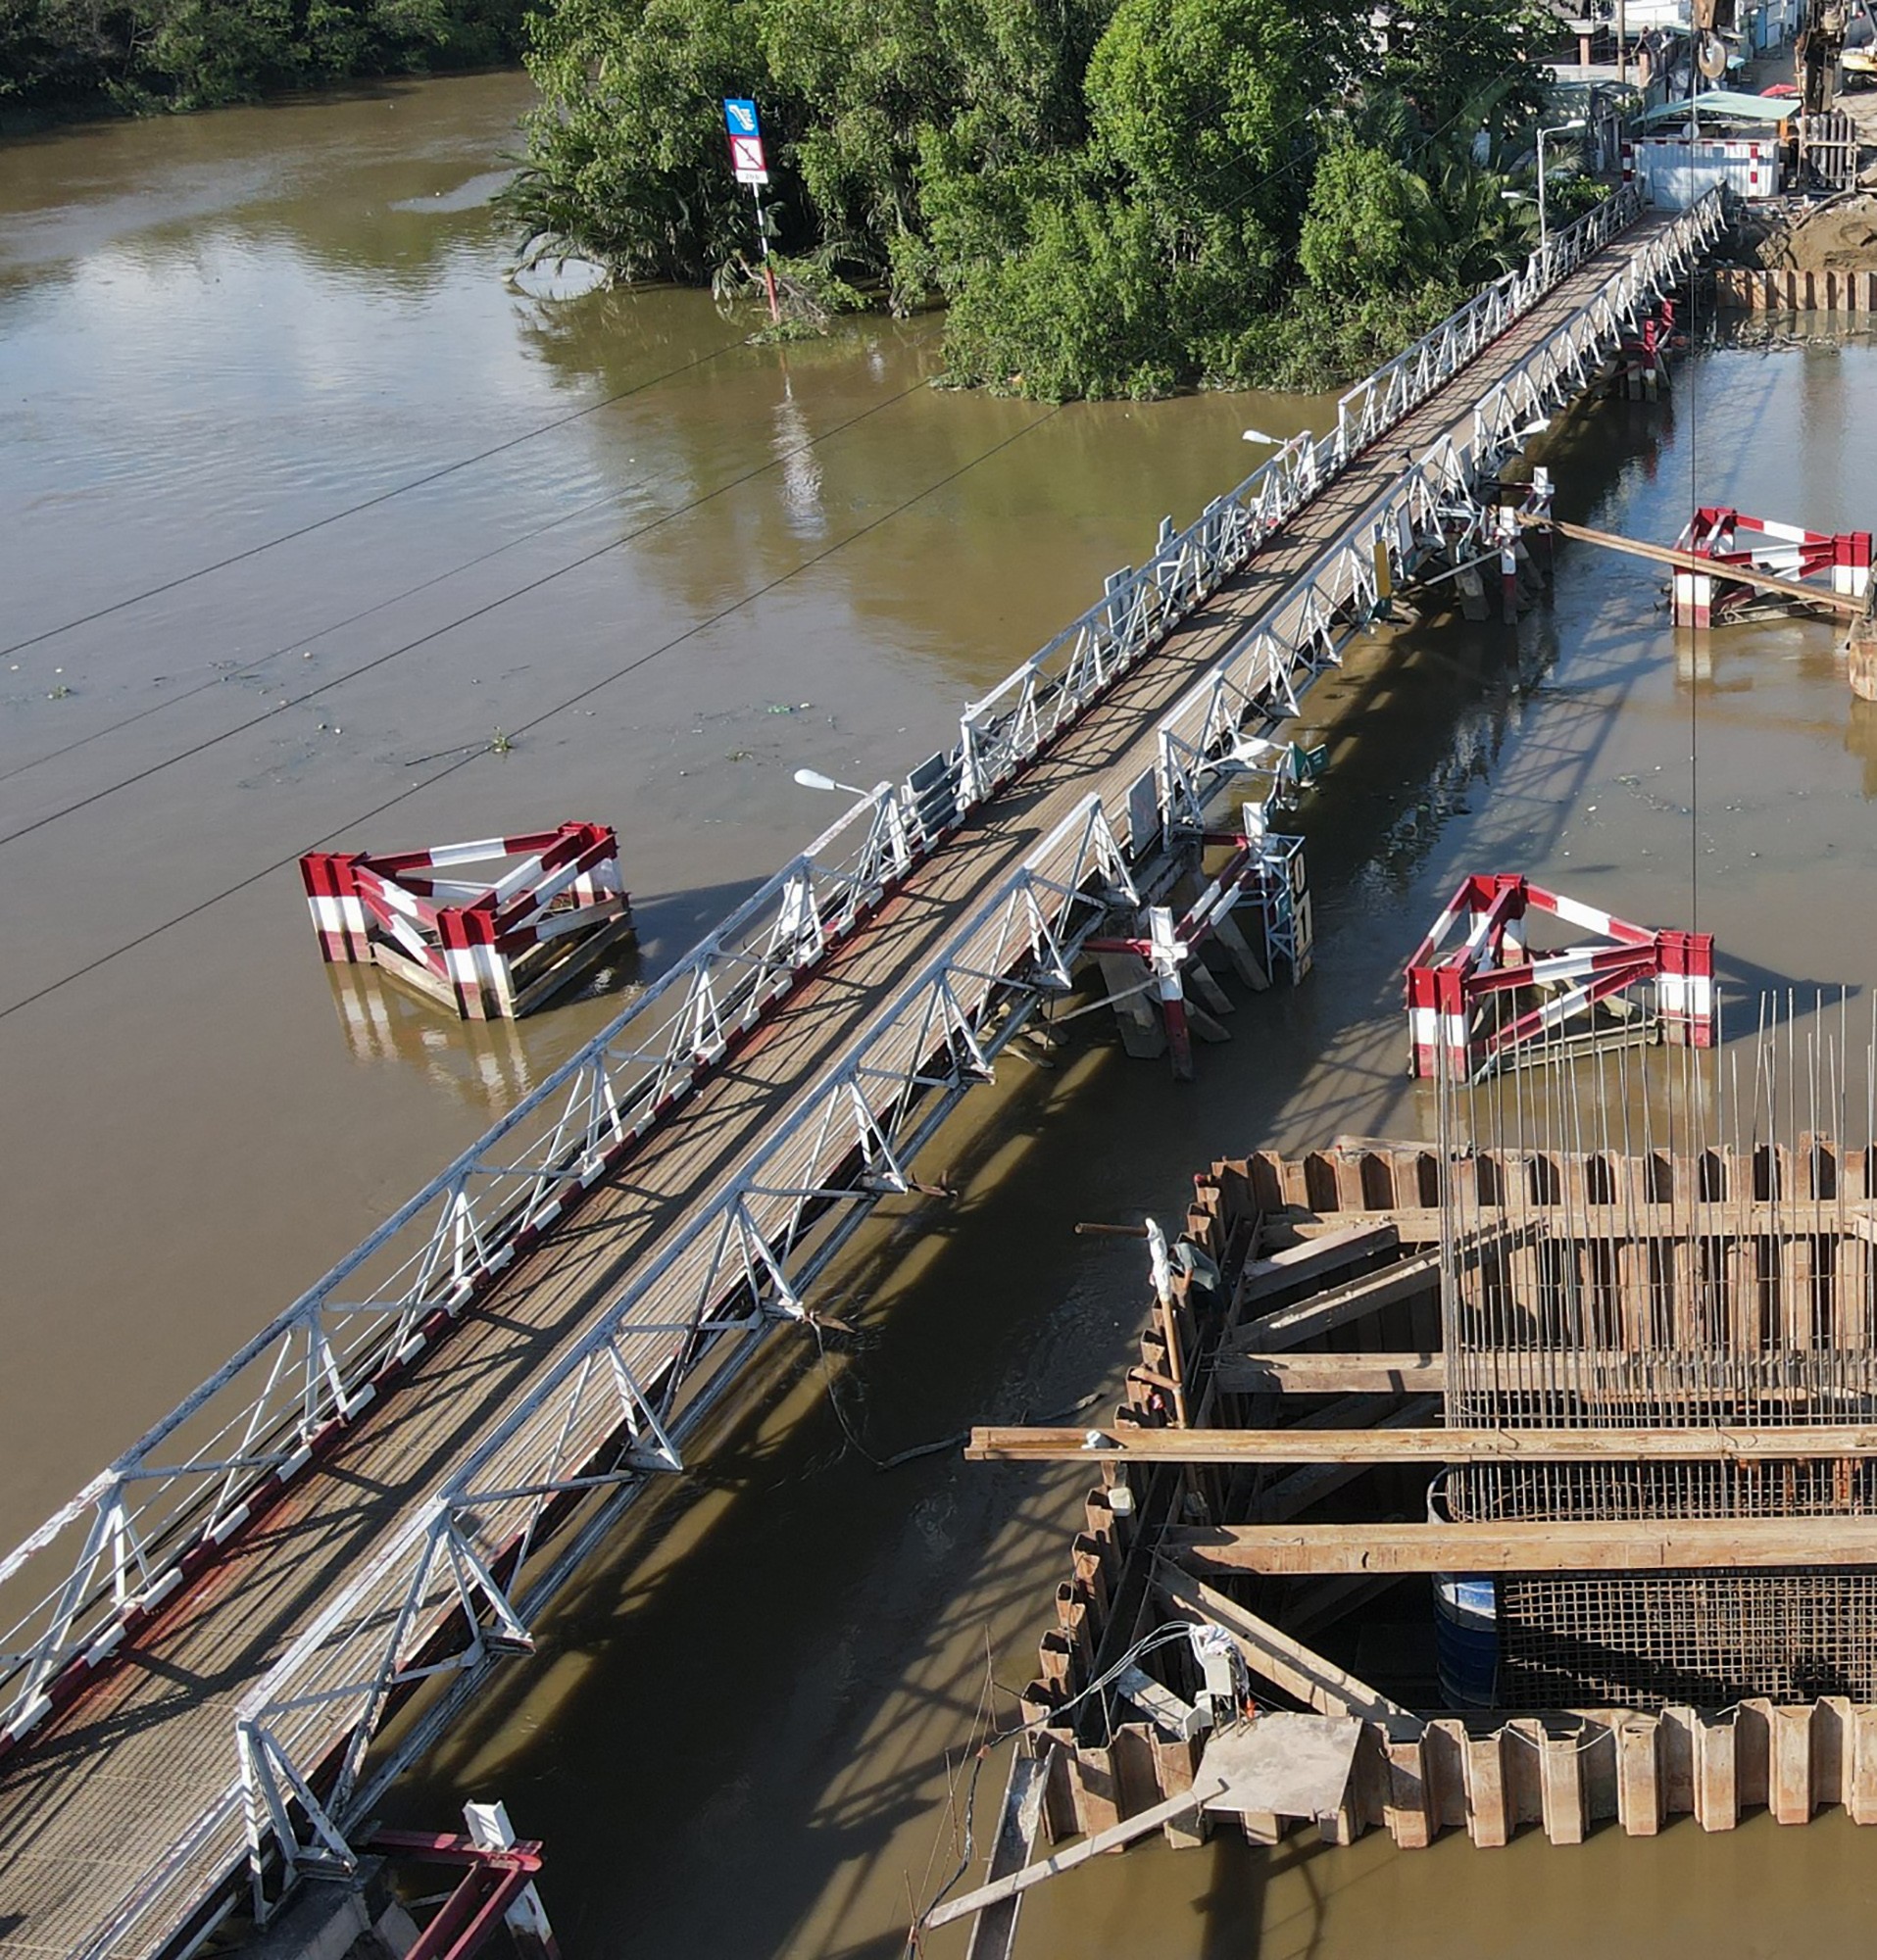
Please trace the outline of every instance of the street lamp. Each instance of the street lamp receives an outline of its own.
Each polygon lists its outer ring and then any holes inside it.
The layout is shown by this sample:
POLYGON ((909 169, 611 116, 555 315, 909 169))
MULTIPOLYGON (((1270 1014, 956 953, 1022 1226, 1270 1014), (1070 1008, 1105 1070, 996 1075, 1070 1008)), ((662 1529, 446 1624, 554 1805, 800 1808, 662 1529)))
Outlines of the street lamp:
POLYGON ((1539 127, 1537 138, 1537 198, 1539 214, 1541 262, 1548 266, 1549 247, 1546 197, 1545 140, 1547 135, 1581 130, 1587 126, 1584 118, 1574 118, 1558 124, 1539 127))
POLYGON ((797 785, 814 790, 840 792, 860 798, 868 796, 868 792, 837 781, 824 773, 806 767, 795 770, 793 779, 797 785))

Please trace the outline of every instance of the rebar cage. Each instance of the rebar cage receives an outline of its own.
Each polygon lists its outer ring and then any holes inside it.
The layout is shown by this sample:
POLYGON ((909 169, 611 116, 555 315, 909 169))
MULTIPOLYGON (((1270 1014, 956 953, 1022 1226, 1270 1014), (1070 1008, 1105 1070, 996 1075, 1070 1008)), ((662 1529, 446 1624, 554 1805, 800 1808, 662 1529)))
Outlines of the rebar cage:
MULTIPOLYGON (((1471 1428, 1757 1428, 1877 1421, 1877 1217, 1872 1143, 1877 1021, 1852 1033, 1848 996, 1763 1001, 1756 1030, 1728 1048, 1564 1054, 1495 1082, 1439 1082, 1446 1422, 1471 1428)), ((1877 1569, 1848 1568, 1504 1577, 1498 1584, 1501 1706, 1725 1706, 1747 1694, 1797 1702, 1831 1693, 1877 1699, 1877 1569)), ((1857 1458, 1797 1458, 1746 1463, 1464 1463, 1443 1472, 1429 1502, 1457 1521, 1830 1517, 1877 1511, 1877 1465, 1857 1458)))

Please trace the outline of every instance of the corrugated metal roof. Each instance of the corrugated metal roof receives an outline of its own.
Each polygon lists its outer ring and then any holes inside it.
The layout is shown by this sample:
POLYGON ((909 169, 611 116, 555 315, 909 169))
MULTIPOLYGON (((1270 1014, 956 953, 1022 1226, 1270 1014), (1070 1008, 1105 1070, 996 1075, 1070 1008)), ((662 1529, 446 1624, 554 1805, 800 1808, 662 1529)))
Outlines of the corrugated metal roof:
MULTIPOLYGON (((1796 114, 1796 105, 1791 98, 1781 99, 1728 90, 1711 90, 1696 96, 1692 105, 1700 119, 1766 122, 1780 122, 1796 114)), ((1691 104, 1685 100, 1666 103, 1645 113, 1640 121, 1650 126, 1686 121, 1691 104)))

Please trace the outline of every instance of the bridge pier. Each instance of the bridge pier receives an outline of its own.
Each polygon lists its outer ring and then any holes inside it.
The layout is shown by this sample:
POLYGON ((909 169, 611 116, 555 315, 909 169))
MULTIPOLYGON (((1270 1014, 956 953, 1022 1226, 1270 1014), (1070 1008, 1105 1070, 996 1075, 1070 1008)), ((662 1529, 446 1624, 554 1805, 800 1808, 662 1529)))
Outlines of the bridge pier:
POLYGON ((391 1890, 385 1859, 364 1860, 356 1877, 345 1880, 310 1879, 267 1927, 256 1932, 243 1945, 247 1960, 404 1960, 418 1941, 420 1930, 391 1890))

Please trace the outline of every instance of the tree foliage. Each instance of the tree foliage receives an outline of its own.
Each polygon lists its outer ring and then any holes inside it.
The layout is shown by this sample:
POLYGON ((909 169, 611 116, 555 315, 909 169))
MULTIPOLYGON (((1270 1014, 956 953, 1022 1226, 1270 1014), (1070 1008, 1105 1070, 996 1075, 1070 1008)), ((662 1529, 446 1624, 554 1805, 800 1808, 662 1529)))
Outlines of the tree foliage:
POLYGON ((326 84, 349 75, 498 62, 518 53, 525 0, 0 0, 0 103, 66 112, 105 109, 196 108, 257 97, 275 90, 326 84))
POLYGON ((535 230, 633 276, 705 280, 752 247, 751 207, 726 171, 717 97, 755 94, 763 104, 772 182, 766 193, 775 247, 823 261, 902 309, 935 295, 949 304, 947 351, 954 378, 1050 396, 1157 393, 1181 385, 1322 377, 1401 341, 1517 256, 1519 214, 1501 195, 1511 180, 1493 164, 1543 98, 1535 0, 1395 0, 1386 31, 1338 0, 551 0, 535 24, 531 66, 544 92, 511 208, 535 230))

